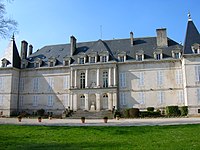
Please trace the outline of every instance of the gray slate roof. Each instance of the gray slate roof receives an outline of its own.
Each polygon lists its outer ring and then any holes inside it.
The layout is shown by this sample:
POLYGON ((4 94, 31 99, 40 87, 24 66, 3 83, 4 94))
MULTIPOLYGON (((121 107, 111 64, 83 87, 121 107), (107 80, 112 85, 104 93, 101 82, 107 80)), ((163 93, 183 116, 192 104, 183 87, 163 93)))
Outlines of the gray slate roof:
MULTIPOLYGON (((99 53, 103 51, 107 51, 109 54, 109 60, 117 61, 118 55, 118 54, 122 52, 126 52, 127 58, 129 60, 135 60, 136 54, 137 52, 142 50, 144 53, 144 59, 153 59, 153 54, 157 47, 156 41, 156 37, 146 37, 144 38, 135 38, 134 41, 134 45, 131 45, 131 43, 130 38, 124 39, 102 40, 101 39, 97 41, 85 42, 77 43, 76 46, 76 50, 72 58, 72 63, 76 64, 77 62, 77 55, 81 53, 90 54, 91 52, 95 52, 99 53)), ((47 66, 48 60, 48 58, 52 57, 56 57, 57 61, 56 65, 62 65, 63 61, 63 57, 70 56, 70 44, 62 44, 58 45, 52 45, 46 46, 37 51, 31 55, 27 58, 30 62, 28 67, 33 67, 33 63, 36 58, 41 58, 43 62, 43 66, 47 66)), ((163 59, 170 58, 172 54, 172 50, 177 49, 181 49, 182 51, 182 45, 181 45, 174 41, 168 38, 168 47, 166 47, 162 48, 163 55, 163 59)))

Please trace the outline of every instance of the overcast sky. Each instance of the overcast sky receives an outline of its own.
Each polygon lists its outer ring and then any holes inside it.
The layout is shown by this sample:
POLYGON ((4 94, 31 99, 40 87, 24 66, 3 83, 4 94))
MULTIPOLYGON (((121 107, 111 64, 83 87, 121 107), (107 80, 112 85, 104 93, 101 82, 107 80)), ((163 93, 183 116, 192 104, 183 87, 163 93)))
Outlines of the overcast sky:
MULTIPOLYGON (((116 38, 114 39, 128 38, 131 30, 134 34, 134 37, 143 37, 156 36, 156 29, 163 27, 167 28, 168 37, 178 42, 184 41, 188 17, 187 16, 189 10, 193 20, 197 28, 200 30, 200 13, 199 8, 200 4, 200 0, 125 0, 15 0, 6 6, 8 16, 14 19, 19 23, 18 28, 19 32, 15 35, 16 42, 19 50, 21 41, 25 40, 34 47, 34 51, 41 48, 46 45, 64 44, 69 42, 69 38, 72 34, 77 38, 77 42, 81 42, 94 41, 100 39, 106 40, 116 38)), ((0 53, 2 54, 4 50, 7 46, 10 40, 11 39, 5 39, 7 40, 0 39, 0 53)))

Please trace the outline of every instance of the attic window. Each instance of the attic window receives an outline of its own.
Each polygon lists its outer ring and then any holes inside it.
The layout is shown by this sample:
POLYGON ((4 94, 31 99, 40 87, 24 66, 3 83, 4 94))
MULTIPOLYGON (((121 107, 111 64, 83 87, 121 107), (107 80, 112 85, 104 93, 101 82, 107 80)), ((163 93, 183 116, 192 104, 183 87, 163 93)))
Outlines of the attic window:
POLYGON ((172 57, 176 59, 180 59, 181 55, 181 51, 179 50, 173 50, 172 53, 172 57))
POLYGON ((56 64, 56 58, 54 57, 50 57, 48 60, 48 66, 50 67, 54 67, 56 64))
POLYGON ((200 52, 200 44, 196 43, 191 46, 191 47, 194 54, 199 54, 200 52))
POLYGON ((163 57, 162 50, 156 50, 154 53, 154 57, 156 60, 160 60, 164 58, 163 57))
POLYGON ((42 62, 43 61, 39 58, 37 58, 34 63, 34 67, 39 68, 41 66, 42 62))
POLYGON ((2 59, 2 67, 8 67, 6 66, 10 64, 10 63, 7 59, 3 58, 5 59, 2 59))
POLYGON ((126 60, 126 52, 122 51, 118 54, 118 61, 121 62, 125 62, 126 60))
POLYGON ((144 59, 144 51, 142 50, 140 50, 136 52, 136 60, 139 61, 143 61, 144 59))
POLYGON ((95 57, 89 57, 90 61, 90 63, 95 63, 96 61, 95 57))
POLYGON ((84 57, 80 57, 82 58, 79 58, 79 64, 84 64, 84 57))

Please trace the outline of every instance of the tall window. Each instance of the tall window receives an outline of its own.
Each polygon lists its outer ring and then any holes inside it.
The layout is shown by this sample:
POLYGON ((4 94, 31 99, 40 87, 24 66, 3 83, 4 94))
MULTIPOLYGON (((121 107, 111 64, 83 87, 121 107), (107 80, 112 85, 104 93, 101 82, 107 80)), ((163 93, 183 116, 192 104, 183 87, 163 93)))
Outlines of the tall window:
POLYGON ((103 96, 103 109, 108 109, 108 96, 109 95, 105 94, 103 96))
POLYGON ((124 62, 125 58, 124 60, 124 56, 120 56, 119 59, 120 62, 124 62))
POLYGON ((0 77, 0 89, 1 91, 4 90, 4 77, 0 77))
POLYGON ((80 107, 81 109, 85 109, 85 97, 86 96, 82 95, 80 97, 80 107))
POLYGON ((120 96, 119 94, 120 98, 120 104, 123 106, 127 105, 126 104, 126 100, 125 93, 124 92, 120 92, 120 96))
POLYGON ((140 104, 145 104, 145 100, 144 93, 143 92, 139 92, 138 95, 139 98, 138 101, 140 104))
POLYGON ((199 82, 200 80, 200 66, 195 66, 195 71, 196 81, 199 82))
POLYGON ((183 103, 184 99, 183 96, 183 91, 182 90, 178 91, 177 95, 178 93, 178 101, 179 103, 183 103))
POLYGON ((178 84, 182 84, 182 71, 180 70, 176 70, 176 83, 178 84))
POLYGON ((38 96, 33 96, 33 105, 34 107, 38 106, 38 96))
POLYGON ((144 72, 140 72, 139 75, 139 86, 143 86, 144 84, 144 72))
POLYGON ((3 95, 0 95, 0 106, 3 106, 3 95))
POLYGON ((63 77, 64 83, 63 87, 65 88, 63 89, 69 89, 70 76, 68 75, 63 77))
POLYGON ((143 54, 137 54, 136 57, 137 62, 138 61, 142 61, 143 59, 143 54))
POLYGON ((159 91, 157 96, 158 98, 158 104, 163 104, 164 100, 164 92, 163 91, 159 91))
POLYGON ((175 52, 174 54, 174 58, 177 59, 181 58, 180 57, 180 52, 175 52))
POLYGON ((103 72, 103 87, 108 87, 108 72, 103 72))
POLYGON ((80 78, 80 88, 85 88, 85 73, 81 73, 80 78))
POLYGON ((20 91, 23 92, 24 90, 24 78, 21 78, 20 81, 20 91))
POLYGON ((95 63, 95 57, 90 57, 90 63, 95 63))
POLYGON ((50 107, 54 106, 53 105, 53 95, 49 95, 48 98, 48 104, 46 104, 50 107))
POLYGON ((53 77, 49 77, 47 80, 48 84, 48 91, 53 91, 54 85, 54 78, 53 77))
POLYGON ((64 99, 63 97, 64 101, 64 106, 66 107, 70 106, 69 99, 69 94, 65 94, 63 95, 64 99))
POLYGON ((82 57, 80 58, 79 59, 79 64, 84 64, 84 58, 82 57))
POLYGON ((159 53, 157 54, 156 55, 156 60, 158 60, 162 59, 161 54, 159 53))
POLYGON ((23 106, 24 96, 20 96, 19 99, 19 107, 21 108, 23 106))
POLYGON ((197 89, 197 101, 199 105, 200 102, 200 89, 197 89))
POLYGON ((120 73, 119 74, 119 83, 121 88, 125 88, 126 86, 126 73, 124 72, 120 73))
POLYGON ((158 71, 157 74, 157 85, 159 86, 163 85, 163 71, 158 71))
POLYGON ((33 89, 34 91, 38 91, 39 89, 39 79, 38 78, 34 78, 33 83, 33 89))

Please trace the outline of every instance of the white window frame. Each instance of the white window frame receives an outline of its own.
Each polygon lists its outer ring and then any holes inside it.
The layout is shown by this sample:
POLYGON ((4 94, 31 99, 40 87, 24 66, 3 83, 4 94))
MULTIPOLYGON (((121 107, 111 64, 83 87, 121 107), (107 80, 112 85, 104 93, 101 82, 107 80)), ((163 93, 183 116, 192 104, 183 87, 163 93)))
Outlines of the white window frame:
POLYGON ((120 73, 119 74, 119 80, 120 88, 125 88, 126 86, 126 72, 122 72, 120 73))
POLYGON ((67 75, 63 77, 64 83, 63 85, 64 89, 69 89, 70 85, 70 77, 71 76, 67 75))
POLYGON ((181 83, 182 85, 182 70, 176 70, 176 74, 175 78, 176 80, 176 84, 180 85, 181 83))
POLYGON ((90 56, 90 63, 96 63, 96 56, 90 56))
POLYGON ((49 107, 53 107, 53 95, 48 95, 48 99, 47 106, 49 107))
POLYGON ((3 103, 4 98, 3 95, 0 95, 0 106, 3 106, 4 101, 3 103))
POLYGON ((33 81, 33 91, 37 92, 39 89, 39 78, 34 78, 33 81))
POLYGON ((102 57, 101 55, 102 62, 107 62, 108 60, 108 56, 107 55, 103 55, 102 57))
POLYGON ((196 82, 200 82, 200 65, 196 66, 195 67, 195 72, 196 82))
POLYGON ((33 107, 37 107, 38 105, 38 101, 39 97, 36 95, 34 95, 33 98, 33 107))
POLYGON ((79 64, 84 64, 85 62, 85 58, 84 57, 80 57, 79 60, 79 64))
POLYGON ((157 71, 157 86, 162 86, 164 82, 164 72, 162 71, 157 71))
POLYGON ((164 98, 165 96, 163 91, 158 91, 157 95, 158 99, 158 104, 160 105, 164 103, 164 98))
POLYGON ((138 95, 138 102, 142 105, 146 104, 145 103, 145 96, 144 92, 139 92, 138 95))
POLYGON ((178 99, 178 103, 183 103, 184 101, 183 90, 179 90, 177 94, 178 99))
POLYGON ((138 85, 140 86, 144 86, 144 72, 139 72, 139 76, 138 85))
POLYGON ((120 92, 120 96, 119 94, 120 98, 120 105, 122 106, 126 106, 127 105, 126 96, 125 92, 120 92))

